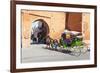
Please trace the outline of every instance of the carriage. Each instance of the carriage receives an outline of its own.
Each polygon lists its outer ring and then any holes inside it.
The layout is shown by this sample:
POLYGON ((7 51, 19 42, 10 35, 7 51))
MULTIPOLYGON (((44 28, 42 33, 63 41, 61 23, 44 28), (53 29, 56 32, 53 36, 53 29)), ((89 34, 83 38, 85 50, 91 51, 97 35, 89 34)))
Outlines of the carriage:
POLYGON ((89 51, 89 46, 84 43, 83 40, 82 34, 79 32, 73 32, 75 33, 71 32, 64 32, 61 34, 61 38, 59 40, 53 39, 50 38, 50 45, 49 43, 50 48, 49 49, 55 50, 60 52, 67 53, 74 56, 79 56, 83 53, 87 53, 85 52, 89 51))

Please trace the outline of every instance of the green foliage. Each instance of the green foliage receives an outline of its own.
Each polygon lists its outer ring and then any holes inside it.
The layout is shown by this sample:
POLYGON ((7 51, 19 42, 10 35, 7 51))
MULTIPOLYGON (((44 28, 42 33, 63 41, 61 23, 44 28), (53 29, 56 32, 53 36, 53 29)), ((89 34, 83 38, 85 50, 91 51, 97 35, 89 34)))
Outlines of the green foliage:
POLYGON ((82 41, 76 41, 76 46, 81 46, 82 45, 82 41))
POLYGON ((82 40, 81 40, 77 38, 75 38, 72 43, 71 45, 72 47, 77 46, 82 46, 82 40))
POLYGON ((64 47, 65 48, 67 48, 67 44, 62 40, 64 39, 60 39, 60 45, 64 47))
MULTIPOLYGON (((73 39, 72 40, 72 41, 69 47, 79 46, 82 46, 83 45, 82 40, 76 37, 73 39)), ((64 42, 63 38, 62 38, 59 40, 60 42, 59 41, 60 45, 64 47, 65 48, 67 48, 68 47, 67 43, 64 42)))

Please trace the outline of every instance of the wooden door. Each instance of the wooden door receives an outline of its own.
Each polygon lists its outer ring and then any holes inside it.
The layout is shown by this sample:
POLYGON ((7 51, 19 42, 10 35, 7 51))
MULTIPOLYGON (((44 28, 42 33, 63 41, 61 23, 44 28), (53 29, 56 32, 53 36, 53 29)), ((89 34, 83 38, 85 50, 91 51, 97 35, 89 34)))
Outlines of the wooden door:
POLYGON ((66 24, 65 28, 69 30, 74 31, 82 32, 82 13, 78 13, 70 12, 71 13, 66 13, 66 24))

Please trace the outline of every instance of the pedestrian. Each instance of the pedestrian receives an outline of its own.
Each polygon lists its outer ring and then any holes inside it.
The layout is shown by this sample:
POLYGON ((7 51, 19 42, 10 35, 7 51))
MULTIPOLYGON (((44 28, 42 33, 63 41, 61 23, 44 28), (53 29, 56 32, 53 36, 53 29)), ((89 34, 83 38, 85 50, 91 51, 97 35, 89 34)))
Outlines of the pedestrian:
POLYGON ((58 46, 58 41, 55 39, 53 42, 53 47, 56 51, 58 46))
POLYGON ((47 48, 50 48, 50 44, 51 40, 50 42, 50 36, 47 36, 46 41, 47 48))

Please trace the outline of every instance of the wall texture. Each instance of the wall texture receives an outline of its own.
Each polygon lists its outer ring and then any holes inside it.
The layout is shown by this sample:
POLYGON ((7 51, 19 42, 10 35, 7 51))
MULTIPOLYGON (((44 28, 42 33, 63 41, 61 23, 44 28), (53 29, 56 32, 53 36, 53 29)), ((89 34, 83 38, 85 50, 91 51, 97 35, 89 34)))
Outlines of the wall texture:
MULTIPOLYGON (((29 10, 31 11, 27 10, 22 10, 21 15, 22 13, 22 46, 23 48, 30 47, 31 37, 32 26, 32 22, 37 21, 35 20, 41 19, 45 21, 49 27, 49 36, 54 39, 59 39, 61 37, 61 33, 65 30, 65 24, 67 24, 66 21, 68 19, 70 20, 67 22, 71 21, 71 24, 68 25, 74 26, 75 25, 71 25, 73 21, 75 23, 74 21, 76 20, 72 19, 74 18, 70 19, 66 17, 67 13, 61 12, 56 12, 42 11, 35 11, 29 10)), ((80 14, 82 15, 79 20, 76 21, 78 21, 76 25, 77 25, 81 24, 82 34, 84 38, 84 40, 89 41, 90 39, 90 27, 89 29, 90 25, 90 14, 88 13, 84 13, 80 14)), ((77 14, 75 15, 74 13, 74 16, 77 16, 77 14)))
POLYGON ((65 28, 65 13, 63 12, 56 12, 42 11, 34 11, 22 10, 22 46, 23 48, 31 46, 30 45, 30 43, 31 39, 30 41, 32 26, 32 22, 33 22, 39 19, 43 19, 48 25, 50 30, 49 34, 51 38, 55 39, 59 39, 61 35, 62 31, 63 32, 65 28))
POLYGON ((83 38, 85 42, 85 43, 89 44, 90 40, 89 42, 90 38, 90 14, 88 13, 83 13, 82 16, 82 34, 84 38, 83 38))

